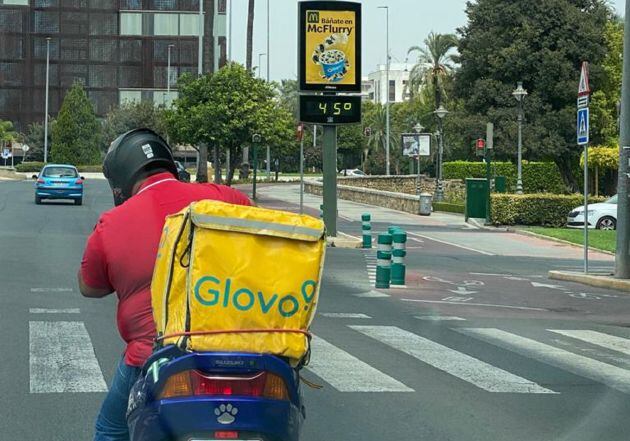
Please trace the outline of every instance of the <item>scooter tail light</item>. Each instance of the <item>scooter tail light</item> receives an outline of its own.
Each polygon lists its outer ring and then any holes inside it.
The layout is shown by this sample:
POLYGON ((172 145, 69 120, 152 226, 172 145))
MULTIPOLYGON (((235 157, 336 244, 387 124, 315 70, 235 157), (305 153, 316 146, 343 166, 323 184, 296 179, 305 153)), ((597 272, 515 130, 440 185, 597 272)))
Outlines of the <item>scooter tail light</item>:
POLYGON ((266 374, 266 378, 264 390, 263 395, 268 398, 280 400, 288 400, 288 393, 286 385, 283 379, 277 375, 268 372, 266 374))
POLYGON ((229 395, 252 396, 262 396, 265 385, 265 373, 262 372, 253 376, 207 376, 198 371, 192 371, 192 382, 195 395, 229 395))
POLYGON ((219 439, 237 439, 239 435, 237 431, 215 431, 214 434, 214 438, 219 439))
POLYGON ((191 378, 189 371, 184 371, 169 377, 160 394, 160 399, 184 396, 189 396, 193 395, 193 390, 191 378))

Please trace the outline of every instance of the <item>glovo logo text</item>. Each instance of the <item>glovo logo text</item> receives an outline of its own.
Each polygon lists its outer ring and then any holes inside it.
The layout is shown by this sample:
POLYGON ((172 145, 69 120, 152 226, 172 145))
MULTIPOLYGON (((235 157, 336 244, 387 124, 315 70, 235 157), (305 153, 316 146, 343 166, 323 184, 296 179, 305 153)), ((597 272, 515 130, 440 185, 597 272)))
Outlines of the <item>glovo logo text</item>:
POLYGON ((284 294, 275 293, 269 297, 261 291, 256 292, 246 287, 233 286, 233 279, 227 278, 225 282, 214 276, 204 276, 197 281, 194 287, 194 297, 201 305, 209 307, 221 307, 226 308, 233 307, 240 311, 259 310, 262 314, 267 314, 271 311, 277 311, 282 317, 290 318, 302 309, 307 312, 315 295, 317 283, 312 280, 307 280, 302 283, 298 293, 291 292, 284 294))

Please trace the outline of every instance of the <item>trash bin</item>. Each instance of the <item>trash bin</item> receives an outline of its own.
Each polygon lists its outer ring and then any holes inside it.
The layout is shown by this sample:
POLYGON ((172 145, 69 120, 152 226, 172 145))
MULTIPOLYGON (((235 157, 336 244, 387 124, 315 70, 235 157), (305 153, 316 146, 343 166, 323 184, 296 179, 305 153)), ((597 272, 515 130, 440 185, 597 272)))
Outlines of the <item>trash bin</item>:
POLYGON ((432 209, 432 194, 428 193, 421 193, 420 195, 419 214, 427 216, 431 215, 432 209))
POLYGON ((494 191, 498 193, 506 193, 506 177, 504 176, 496 176, 495 179, 495 186, 494 191))

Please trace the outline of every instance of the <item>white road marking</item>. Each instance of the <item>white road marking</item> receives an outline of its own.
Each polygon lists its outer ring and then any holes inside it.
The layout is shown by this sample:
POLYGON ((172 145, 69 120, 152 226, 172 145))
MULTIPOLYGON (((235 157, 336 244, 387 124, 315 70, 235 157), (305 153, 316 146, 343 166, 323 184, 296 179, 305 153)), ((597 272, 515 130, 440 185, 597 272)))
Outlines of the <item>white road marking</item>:
POLYGON ((531 282, 531 285, 536 288, 541 288, 558 289, 560 290, 565 289, 562 285, 547 284, 535 282, 531 282))
POLYGON ((512 276, 512 274, 504 274, 488 273, 470 272, 469 274, 473 275, 492 276, 503 277, 508 276, 512 276))
POLYGON ((629 355, 630 355, 630 340, 628 339, 595 331, 591 330, 549 330, 549 331, 576 339, 599 346, 629 355))
POLYGON ((407 285, 396 285, 390 284, 390 289, 406 289, 407 287, 407 285))
POLYGON ((416 233, 408 232, 407 234, 444 244, 474 252, 489 256, 495 256, 495 254, 488 252, 480 250, 475 249, 461 245, 450 242, 445 241, 416 233))
POLYGON ((513 374, 468 355, 412 333, 393 326, 353 326, 349 327, 393 348, 409 355, 440 370, 472 384, 489 392, 512 393, 536 393, 555 394, 556 392, 545 388, 531 381, 513 374))
POLYGON ((83 322, 73 321, 29 321, 29 345, 30 393, 94 392, 104 392, 108 390, 92 346, 91 340, 83 322))
POLYGON ((411 392, 415 391, 398 381, 321 338, 314 336, 311 341, 312 353, 311 359, 307 369, 311 371, 336 389, 342 392, 411 392))
POLYGON ((30 308, 28 313, 35 314, 76 314, 80 313, 80 309, 78 308, 55 309, 39 308, 30 308))
POLYGON ((549 310, 542 308, 526 307, 503 305, 490 304, 476 303, 466 303, 456 302, 442 301, 432 300, 410 299, 401 299, 402 301, 413 302, 430 303, 445 304, 471 306, 494 307, 498 308, 515 309, 524 310, 545 311, 549 310))
POLYGON ((366 298, 379 298, 390 297, 390 295, 377 291, 374 290, 372 291, 356 294, 354 294, 355 297, 366 298))
POLYGON ((504 331, 493 328, 459 328, 455 331, 478 338, 492 344, 559 368, 580 376, 602 383, 622 392, 630 393, 630 371, 625 369, 583 356, 504 331))
POLYGON ((57 288, 45 287, 34 287, 29 289, 32 292, 73 292, 73 288, 65 288, 61 287, 57 288))
POLYGON ((359 313, 320 313, 321 316, 332 318, 353 318, 370 319, 371 317, 365 314, 359 313))
POLYGON ((478 293, 478 291, 470 291, 465 288, 465 287, 460 286, 456 289, 458 290, 447 290, 450 292, 460 295, 469 295, 478 293))
POLYGON ((466 321, 466 319, 464 318, 453 316, 415 316, 416 319, 427 321, 466 321))

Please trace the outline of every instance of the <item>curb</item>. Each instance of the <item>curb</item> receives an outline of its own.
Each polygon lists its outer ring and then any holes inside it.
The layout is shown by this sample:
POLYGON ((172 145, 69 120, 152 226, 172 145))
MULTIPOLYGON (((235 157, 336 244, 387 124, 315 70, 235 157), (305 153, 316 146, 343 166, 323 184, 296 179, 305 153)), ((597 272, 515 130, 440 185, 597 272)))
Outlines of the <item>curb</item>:
POLYGON ((327 237, 327 242, 328 246, 338 248, 355 249, 362 248, 363 242, 362 240, 341 232, 338 232, 339 236, 335 237, 327 237))
POLYGON ((621 291, 630 292, 630 280, 626 279, 618 279, 608 275, 592 275, 567 271, 549 271, 548 276, 550 279, 574 282, 580 283, 591 286, 603 288, 613 289, 621 291))
MULTIPOLYGON (((521 235, 535 237, 541 239, 572 246, 583 250, 583 245, 578 244, 561 239, 539 234, 525 230, 508 228, 507 231, 521 235)), ((616 254, 610 251, 597 248, 589 246, 589 250, 596 251, 601 253, 610 255, 614 256, 616 254)))

